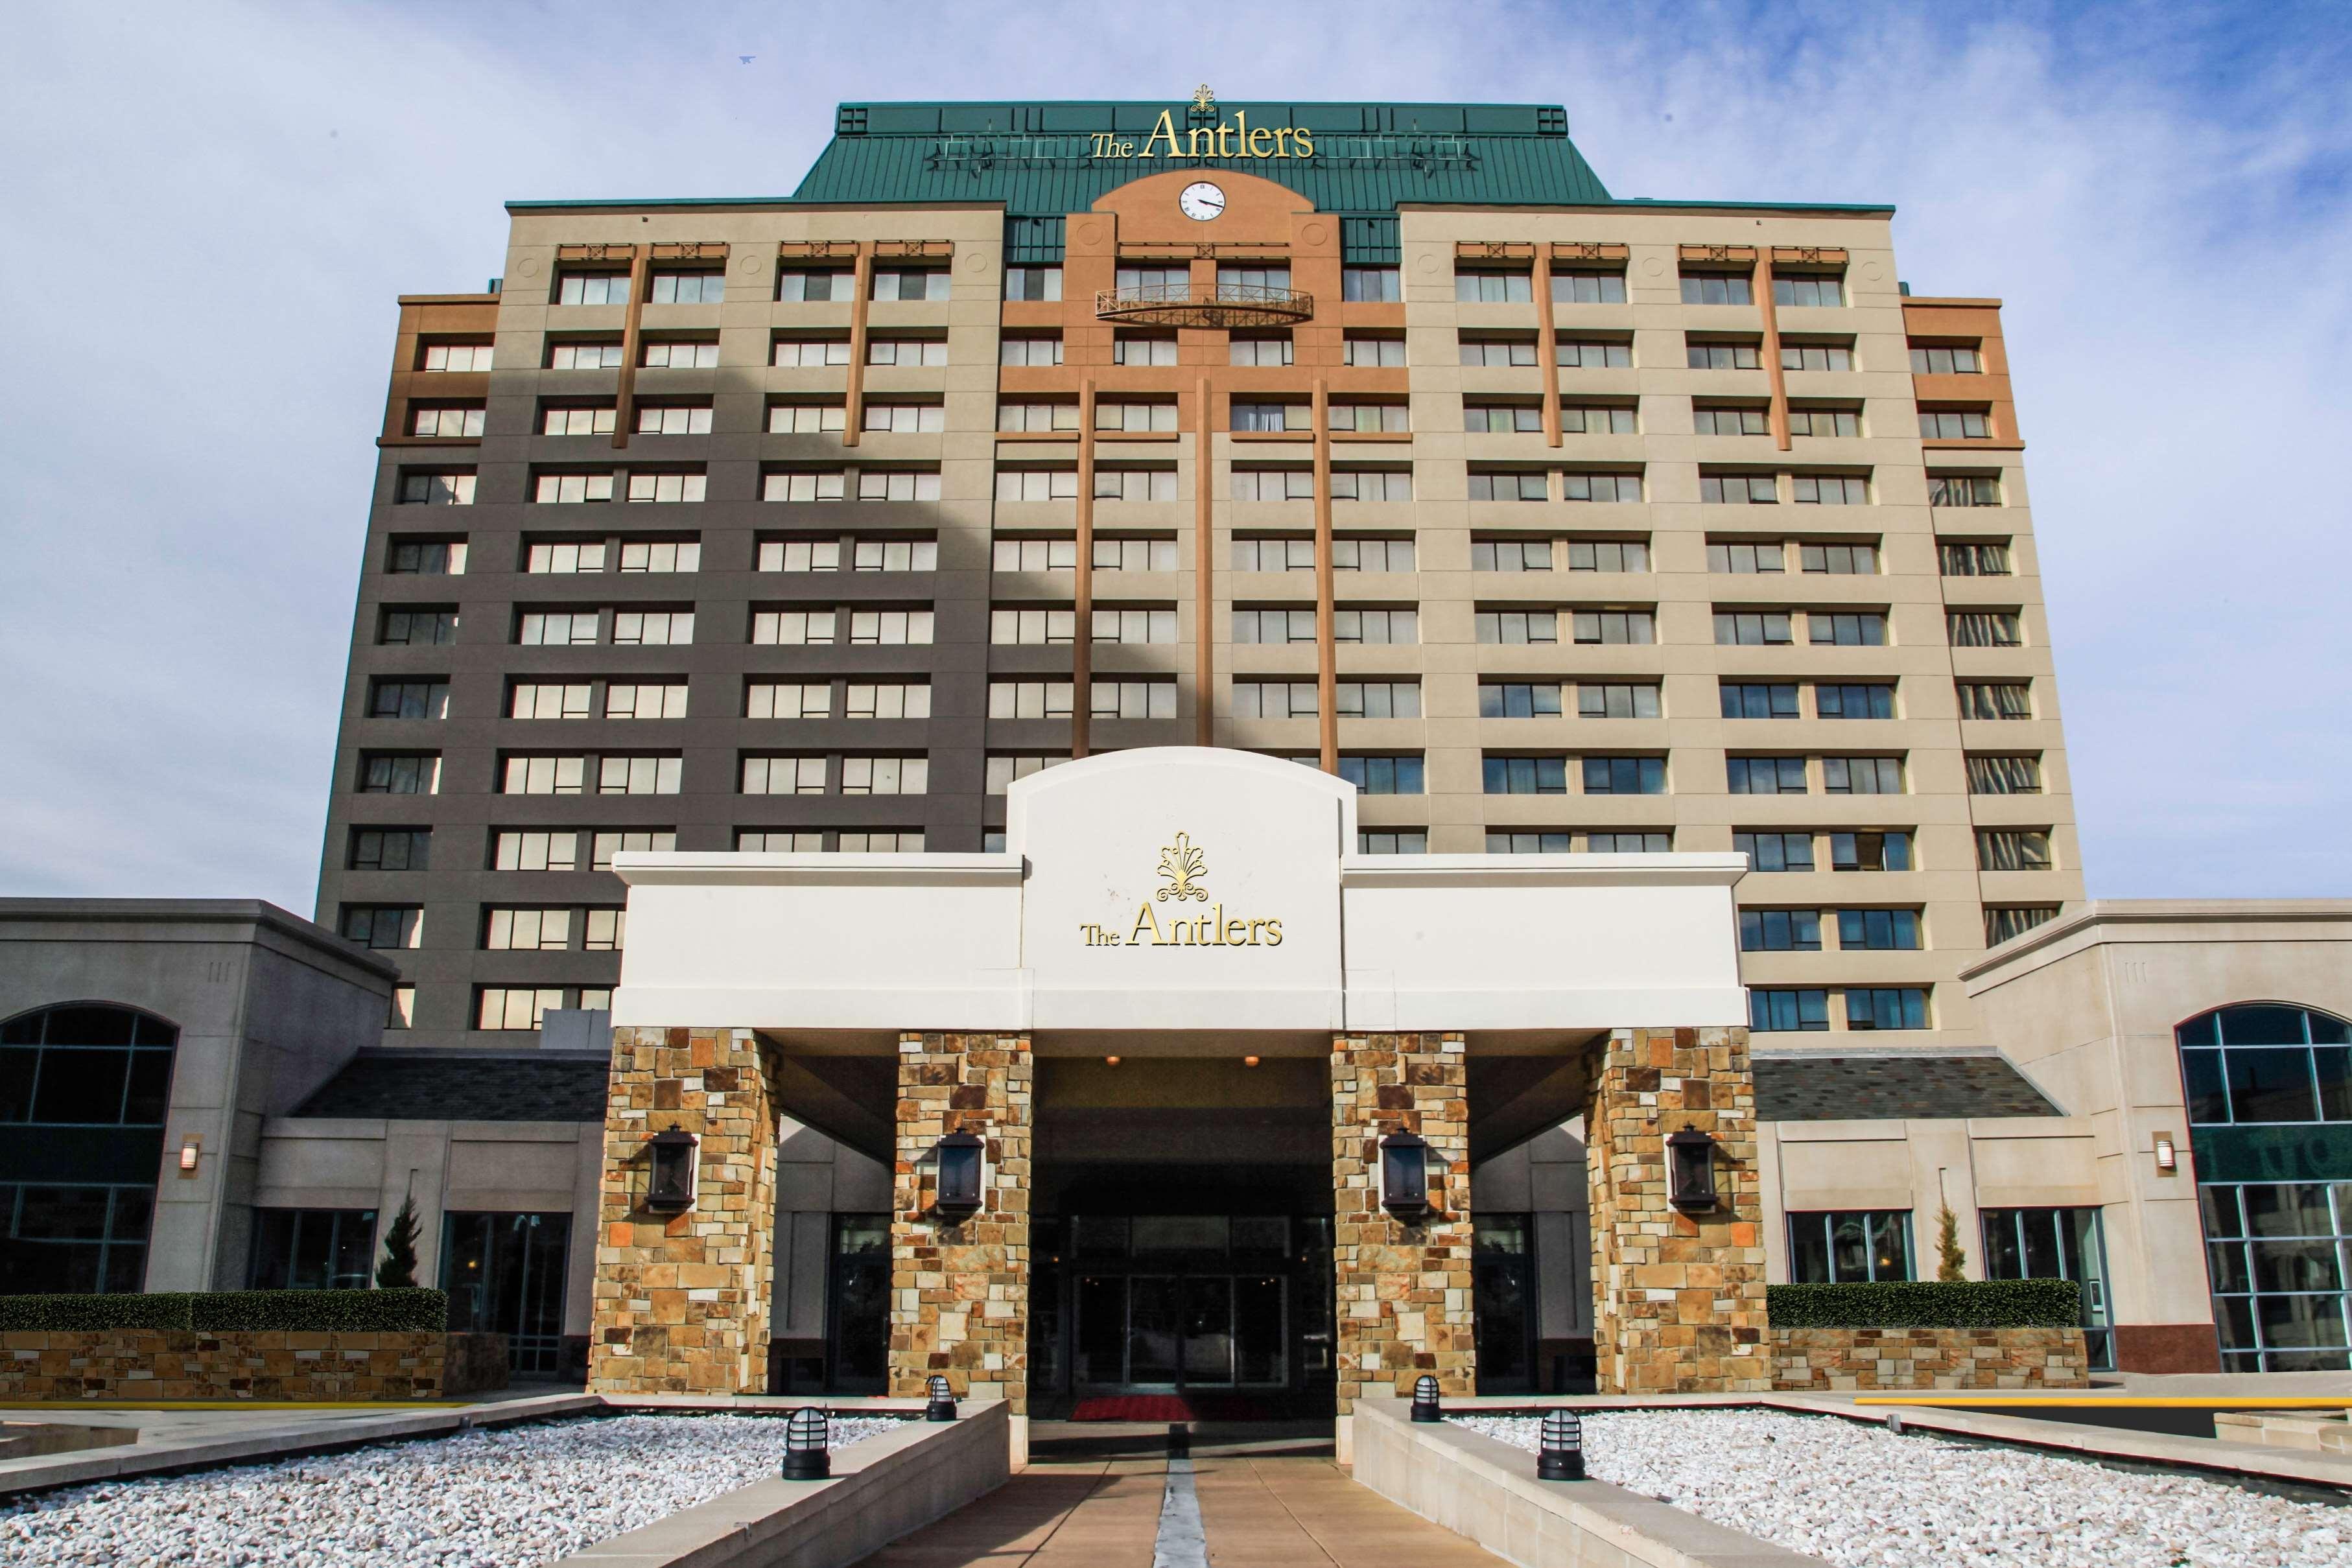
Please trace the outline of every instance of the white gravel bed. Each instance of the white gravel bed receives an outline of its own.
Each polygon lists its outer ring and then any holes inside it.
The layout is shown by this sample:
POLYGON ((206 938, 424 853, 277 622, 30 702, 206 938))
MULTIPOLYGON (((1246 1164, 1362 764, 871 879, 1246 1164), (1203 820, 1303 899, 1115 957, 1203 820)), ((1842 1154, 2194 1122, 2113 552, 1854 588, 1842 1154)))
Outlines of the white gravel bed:
MULTIPOLYGON (((782 1416, 636 1415, 539 1423, 173 1477, 102 1482, 0 1505, 0 1560, 10 1564, 189 1568, 531 1568, 780 1472, 786 1427, 782 1416)), ((835 1449, 900 1427, 892 1417, 835 1417, 830 1430, 835 1449)))
MULTIPOLYGON (((1825 1416, 1728 1410, 1580 1411, 1588 1474, 1843 1568, 1945 1568, 2033 1565, 2037 1568, 2315 1568, 2352 1563, 2352 1508, 2291 1501, 2195 1476, 2136 1473, 2016 1448, 1984 1448, 1825 1416)), ((1532 1451, 1538 1449, 1539 1418, 1457 1416, 1457 1425, 1532 1451)))

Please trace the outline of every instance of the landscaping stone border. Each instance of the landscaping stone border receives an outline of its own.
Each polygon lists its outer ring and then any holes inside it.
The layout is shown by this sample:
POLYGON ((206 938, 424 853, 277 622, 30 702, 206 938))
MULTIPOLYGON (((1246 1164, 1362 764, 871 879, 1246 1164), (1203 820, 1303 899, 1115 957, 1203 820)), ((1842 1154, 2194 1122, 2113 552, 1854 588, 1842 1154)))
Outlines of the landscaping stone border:
POLYGON ((253 1401, 435 1400, 507 1387, 506 1335, 430 1332, 373 1333, 222 1332, 143 1329, 0 1333, 0 1400, 110 1401, 249 1400, 253 1401))
POLYGON ((1969 1390, 2080 1389, 2090 1386, 2084 1332, 2078 1327, 1948 1328, 1774 1328, 1770 1330, 1775 1391, 1969 1390))

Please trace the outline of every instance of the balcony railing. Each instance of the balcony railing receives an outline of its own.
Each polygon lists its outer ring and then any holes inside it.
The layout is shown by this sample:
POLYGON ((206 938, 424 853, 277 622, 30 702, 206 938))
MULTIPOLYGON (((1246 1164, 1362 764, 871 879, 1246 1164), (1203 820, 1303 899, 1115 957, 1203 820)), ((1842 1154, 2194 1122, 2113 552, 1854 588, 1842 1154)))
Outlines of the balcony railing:
POLYGON ((1184 285, 1139 285, 1096 293, 1096 309, 1098 319, 1182 327, 1214 328, 1284 326, 1312 319, 1313 295, 1290 289, 1252 285, 1223 284, 1199 295, 1184 285))

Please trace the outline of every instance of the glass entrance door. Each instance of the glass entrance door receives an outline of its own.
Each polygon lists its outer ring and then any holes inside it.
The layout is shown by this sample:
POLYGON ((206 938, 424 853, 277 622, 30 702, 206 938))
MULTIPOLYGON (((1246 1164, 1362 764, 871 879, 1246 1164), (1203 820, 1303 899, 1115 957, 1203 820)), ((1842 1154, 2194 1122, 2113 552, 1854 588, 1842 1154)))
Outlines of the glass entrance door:
POLYGON ((1076 1382, 1086 1387, 1150 1389, 1279 1387, 1289 1381, 1287 1280, 1279 1276, 1089 1275, 1079 1278, 1075 1294, 1076 1382))
POLYGON ((1982 1209, 1987 1278, 2000 1280, 2053 1278, 2075 1280, 2080 1285, 2085 1345, 2090 1370, 2113 1370, 2111 1308, 2107 1293, 2100 1210, 2086 1208, 1982 1209))
POLYGON ((570 1214, 459 1212, 446 1215, 440 1283, 450 1298, 449 1328, 454 1332, 496 1332, 509 1337, 510 1369, 521 1373, 554 1374, 560 1370, 570 1214))

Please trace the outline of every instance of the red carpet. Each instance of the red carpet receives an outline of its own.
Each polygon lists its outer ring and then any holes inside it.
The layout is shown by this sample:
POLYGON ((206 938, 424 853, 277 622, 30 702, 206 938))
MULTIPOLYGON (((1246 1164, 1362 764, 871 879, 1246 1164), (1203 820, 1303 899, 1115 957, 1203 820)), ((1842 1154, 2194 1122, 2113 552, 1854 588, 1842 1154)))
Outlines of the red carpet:
POLYGON ((1076 1422, 1161 1423, 1203 1421, 1247 1421, 1276 1418, 1278 1413, 1262 1399, 1235 1396, 1123 1395, 1086 1397, 1076 1404, 1068 1419, 1076 1422))

